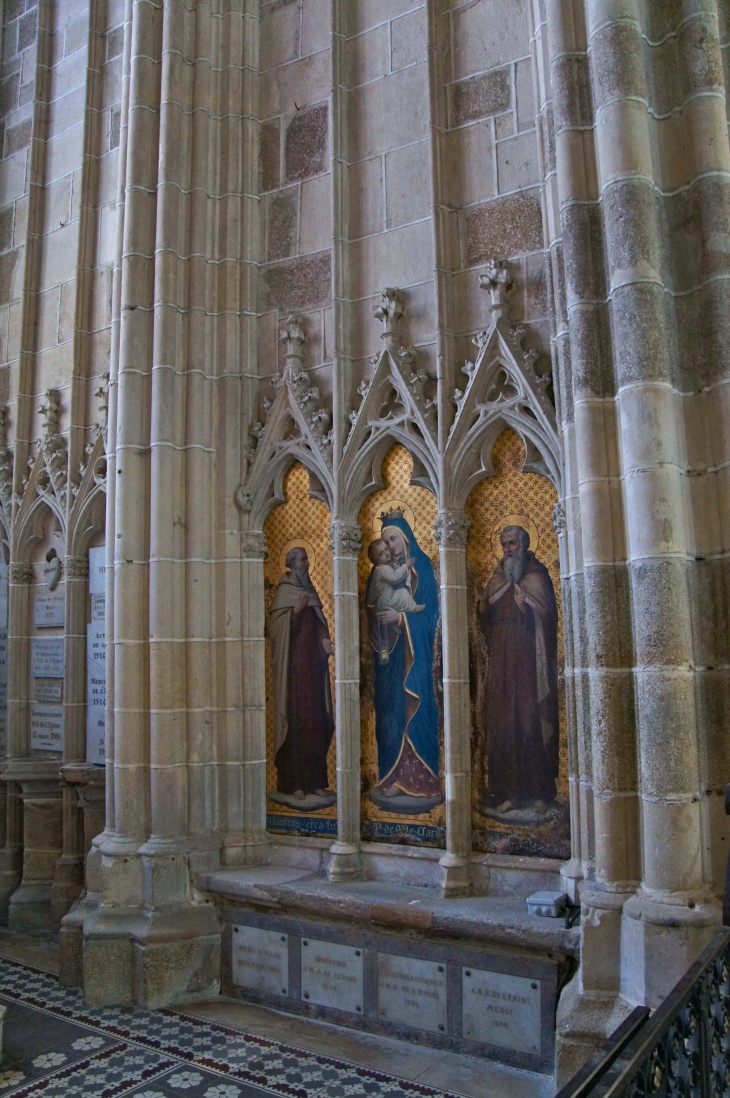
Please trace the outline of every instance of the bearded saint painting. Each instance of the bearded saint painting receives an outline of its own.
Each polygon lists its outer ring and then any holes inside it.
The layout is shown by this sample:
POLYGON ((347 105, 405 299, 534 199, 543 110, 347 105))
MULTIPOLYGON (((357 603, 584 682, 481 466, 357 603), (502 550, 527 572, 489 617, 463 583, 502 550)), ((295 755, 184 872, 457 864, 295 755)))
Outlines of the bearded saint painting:
POLYGON ((438 587, 430 557, 419 547, 414 532, 398 507, 382 515, 382 532, 371 548, 370 558, 373 564, 365 593, 369 640, 374 662, 374 690, 375 730, 378 758, 378 784, 370 793, 370 798, 380 810, 412 815, 427 813, 443 800, 439 770, 439 715, 433 681, 434 648, 439 615, 438 587), (402 568, 407 570, 402 590, 383 593, 384 576, 400 576, 402 568))
POLYGON ((289 550, 285 559, 286 572, 280 579, 270 607, 268 625, 274 686, 274 727, 277 791, 268 794, 272 801, 303 811, 313 811, 335 804, 336 796, 328 787, 327 756, 334 730, 334 724, 328 661, 332 654, 332 645, 320 598, 309 575, 309 560, 306 549, 299 545, 289 550))
POLYGON ((478 611, 487 646, 487 674, 483 713, 487 747, 488 788, 486 814, 507 822, 537 822, 555 801, 559 759, 557 644, 558 617, 555 591, 547 569, 529 549, 530 536, 522 526, 506 526, 499 537, 503 555, 488 584, 478 595, 478 611))

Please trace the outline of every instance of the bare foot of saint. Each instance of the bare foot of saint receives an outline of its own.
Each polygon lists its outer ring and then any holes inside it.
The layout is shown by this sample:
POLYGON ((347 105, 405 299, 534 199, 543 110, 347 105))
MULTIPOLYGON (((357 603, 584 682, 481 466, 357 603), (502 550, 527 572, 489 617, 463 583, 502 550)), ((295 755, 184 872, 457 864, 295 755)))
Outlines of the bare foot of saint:
POLYGON ((324 789, 316 789, 315 791, 315 795, 321 797, 326 797, 329 795, 329 791, 324 789))
POLYGON ((536 799, 533 804, 533 808, 534 812, 540 815, 544 815, 547 810, 547 803, 541 799, 536 799))
POLYGON ((305 800, 305 794, 303 790, 297 790, 293 793, 293 797, 299 800, 305 800))
POLYGON ((392 798, 398 796, 401 792, 399 788, 393 783, 387 790, 383 790, 383 795, 387 798, 392 798))
POLYGON ((510 800, 506 800, 496 807, 495 812, 502 814, 513 810, 516 806, 515 802, 510 800))

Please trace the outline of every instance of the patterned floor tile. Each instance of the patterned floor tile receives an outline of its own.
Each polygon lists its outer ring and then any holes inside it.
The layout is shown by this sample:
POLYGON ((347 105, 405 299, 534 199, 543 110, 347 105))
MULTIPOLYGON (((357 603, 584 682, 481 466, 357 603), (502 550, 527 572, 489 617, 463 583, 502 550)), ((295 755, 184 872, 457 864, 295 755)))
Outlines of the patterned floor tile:
POLYGON ((0 1098, 72 1098, 77 1095, 87 1098, 271 1098, 380 1098, 453 1098, 446 1092, 402 1080, 341 1061, 168 1010, 154 1012, 132 1009, 104 1010, 86 1007, 79 989, 62 988, 54 976, 14 961, 0 959, 0 998, 8 1007, 3 1058, 0 1068, 0 1098))

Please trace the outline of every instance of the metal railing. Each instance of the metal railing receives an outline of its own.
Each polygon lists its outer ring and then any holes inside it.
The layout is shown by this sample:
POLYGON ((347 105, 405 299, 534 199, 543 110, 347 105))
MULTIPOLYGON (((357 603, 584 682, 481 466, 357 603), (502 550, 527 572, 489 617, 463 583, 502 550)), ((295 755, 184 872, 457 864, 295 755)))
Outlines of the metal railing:
POLYGON ((589 1062, 559 1093, 557 1098, 645 1098, 730 1098, 730 929, 723 928, 651 1017, 647 1008, 636 1008, 589 1062))

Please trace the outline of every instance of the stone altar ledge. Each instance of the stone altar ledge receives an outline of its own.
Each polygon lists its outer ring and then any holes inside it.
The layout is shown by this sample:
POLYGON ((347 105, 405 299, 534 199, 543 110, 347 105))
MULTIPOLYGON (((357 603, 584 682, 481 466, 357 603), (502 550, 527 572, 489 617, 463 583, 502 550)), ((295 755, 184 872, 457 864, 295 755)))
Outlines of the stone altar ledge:
POLYGON ((465 939, 513 949, 552 951, 577 959, 580 947, 580 932, 578 928, 567 929, 560 921, 529 915, 526 910, 526 896, 480 896, 446 899, 427 888, 377 881, 331 882, 319 873, 284 866, 254 866, 219 870, 206 876, 201 883, 213 899, 227 906, 251 905, 304 916, 386 926, 396 930, 418 930, 428 937, 443 937, 465 939))

